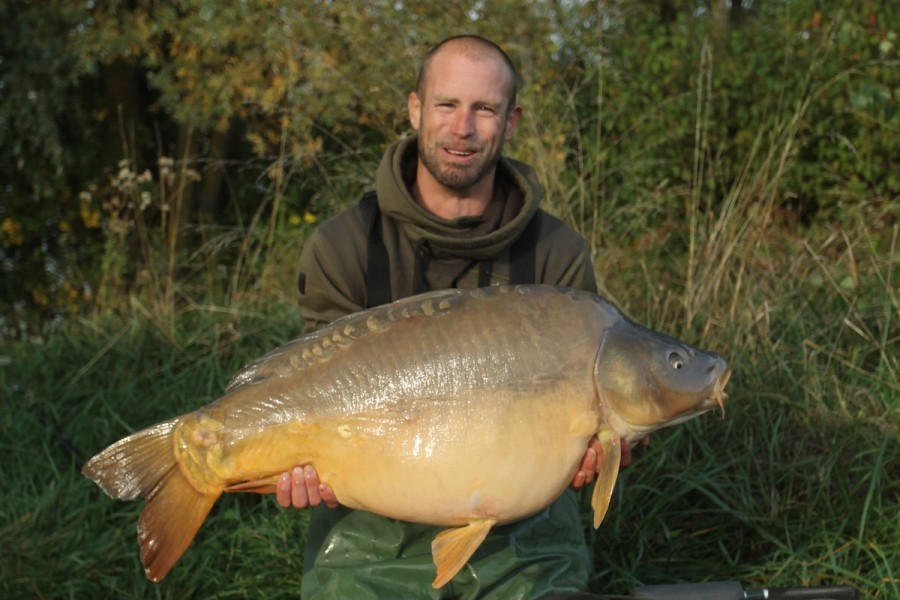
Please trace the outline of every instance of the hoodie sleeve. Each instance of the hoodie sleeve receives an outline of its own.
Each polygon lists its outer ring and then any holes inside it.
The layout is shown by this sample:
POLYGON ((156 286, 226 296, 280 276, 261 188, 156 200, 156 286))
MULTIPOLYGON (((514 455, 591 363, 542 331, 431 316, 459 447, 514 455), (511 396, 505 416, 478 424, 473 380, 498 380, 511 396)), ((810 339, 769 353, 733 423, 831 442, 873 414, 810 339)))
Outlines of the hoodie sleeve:
POLYGON ((541 219, 536 252, 536 269, 535 273, 536 283, 569 287, 594 293, 598 291, 589 247, 587 241, 573 229, 557 218, 544 211, 539 211, 535 217, 541 219))

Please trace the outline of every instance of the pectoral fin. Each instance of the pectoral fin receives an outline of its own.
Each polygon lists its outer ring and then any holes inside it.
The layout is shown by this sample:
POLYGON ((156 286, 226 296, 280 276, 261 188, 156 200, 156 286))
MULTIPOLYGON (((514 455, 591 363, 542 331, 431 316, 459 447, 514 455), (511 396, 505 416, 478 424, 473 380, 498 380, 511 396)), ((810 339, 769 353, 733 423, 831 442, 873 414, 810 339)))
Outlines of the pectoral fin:
POLYGON ((605 425, 598 431, 597 435, 602 451, 601 463, 592 496, 592 506, 594 513, 593 523, 595 528, 599 527, 608 509, 620 466, 621 456, 620 437, 613 429, 605 425))
POLYGON ((432 585, 436 589, 441 587, 451 580, 466 563, 484 540, 495 521, 488 518, 471 522, 466 526, 445 530, 438 534, 432 543, 432 549, 433 559, 437 567, 437 575, 432 585))

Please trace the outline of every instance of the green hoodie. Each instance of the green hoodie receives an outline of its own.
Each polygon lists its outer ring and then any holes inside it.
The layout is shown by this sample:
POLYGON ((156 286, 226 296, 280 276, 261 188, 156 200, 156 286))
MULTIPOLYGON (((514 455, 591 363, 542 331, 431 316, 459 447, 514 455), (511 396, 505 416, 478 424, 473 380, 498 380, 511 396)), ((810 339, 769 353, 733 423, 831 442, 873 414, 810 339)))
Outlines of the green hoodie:
MULTIPOLYGON (((426 282, 425 289, 477 288, 480 262, 492 262, 491 284, 508 283, 508 249, 523 232, 530 219, 537 219, 537 240, 535 256, 535 282, 597 291, 587 243, 582 237, 561 221, 539 208, 543 192, 532 167, 505 157, 499 161, 493 201, 483 217, 447 220, 430 213, 415 202, 409 190, 416 171, 416 136, 389 146, 376 172, 376 190, 381 216, 381 230, 390 265, 392 299, 398 299, 414 294, 417 269, 426 282)), ((357 204, 318 226, 305 245, 300 260, 300 312, 311 330, 342 316, 366 308, 367 225, 363 209, 357 204)))
MULTIPOLYGON (((325 598, 379 599, 384 598, 541 598, 549 594, 585 590, 591 570, 591 559, 575 494, 569 491, 537 515, 493 529, 464 570, 439 591, 430 587, 434 574, 430 543, 440 528, 397 521, 362 511, 317 507, 312 513, 305 553, 301 595, 306 600, 325 598)), ((413 294, 419 276, 427 289, 477 287, 481 262, 490 262, 491 283, 506 283, 509 278, 508 249, 523 232, 530 219, 536 219, 535 282, 597 291, 587 242, 573 230, 538 207, 543 192, 531 167, 505 157, 499 161, 493 200, 484 217, 447 220, 431 214, 416 203, 408 190, 416 172, 416 137, 389 146, 376 173, 376 190, 380 212, 380 229, 388 257, 392 299, 399 299, 413 294)), ((311 330, 342 316, 368 307, 366 285, 368 226, 365 211, 357 204, 319 225, 303 248, 300 264, 300 312, 311 330)), ((378 457, 359 456, 361 461, 374 460, 378 457)))

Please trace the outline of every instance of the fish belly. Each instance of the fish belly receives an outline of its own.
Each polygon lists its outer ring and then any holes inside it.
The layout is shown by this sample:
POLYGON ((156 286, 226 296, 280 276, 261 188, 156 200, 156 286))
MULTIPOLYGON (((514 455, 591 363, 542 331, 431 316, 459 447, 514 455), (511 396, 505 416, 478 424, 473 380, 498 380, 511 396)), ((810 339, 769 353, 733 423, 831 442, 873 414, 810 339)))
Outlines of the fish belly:
POLYGON ((461 525, 484 517, 503 523, 533 514, 558 497, 570 482, 590 439, 600 424, 589 397, 561 397, 557 394, 522 397, 494 395, 490 399, 479 394, 450 400, 421 401, 409 406, 405 417, 390 419, 383 414, 361 415, 319 422, 314 441, 321 457, 313 461, 321 479, 331 486, 341 504, 402 520, 439 525, 461 525))

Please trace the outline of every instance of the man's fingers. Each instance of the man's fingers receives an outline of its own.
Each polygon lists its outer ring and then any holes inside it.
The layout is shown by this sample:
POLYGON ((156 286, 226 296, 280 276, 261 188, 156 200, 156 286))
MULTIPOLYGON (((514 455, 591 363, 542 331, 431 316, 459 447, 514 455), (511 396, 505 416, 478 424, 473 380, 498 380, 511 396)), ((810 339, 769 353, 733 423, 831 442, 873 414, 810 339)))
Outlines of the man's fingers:
POLYGON ((629 465, 632 461, 632 448, 630 444, 626 439, 622 438, 620 441, 621 456, 620 461, 620 466, 625 467, 629 465))
POLYGON ((577 491, 586 485, 590 484, 594 479, 599 466, 598 463, 599 451, 594 439, 590 443, 583 456, 577 472, 576 472, 570 485, 573 490, 577 491))
POLYGON ((324 483, 320 483, 319 488, 320 494, 323 502, 325 502, 328 507, 333 509, 340 505, 332 489, 324 483))
POLYGON ((575 491, 580 490, 585 484, 585 473, 582 471, 578 471, 575 476, 571 484, 571 488, 575 491))
POLYGON ((649 435, 648 437, 641 438, 637 444, 635 445, 630 444, 626 439, 622 438, 620 443, 621 449, 621 457, 620 466, 624 467, 630 465, 633 459, 633 449, 636 447, 642 448, 648 446, 650 441, 649 435))
POLYGON ((336 508, 340 504, 330 487, 320 482, 316 471, 310 464, 303 467, 297 466, 292 471, 281 474, 276 486, 276 501, 283 508, 293 507, 298 509, 302 509, 324 503, 331 508, 336 508))
POLYGON ((291 474, 288 472, 284 472, 281 476, 276 487, 276 502, 283 508, 287 508, 291 506, 291 474))
POLYGON ((585 485, 590 484, 594 479, 599 467, 599 452, 593 445, 589 445, 582 462, 581 472, 583 471, 585 485))
POLYGON ((291 505, 298 509, 305 508, 309 505, 309 497, 307 491, 304 469, 300 467, 295 467, 292 472, 291 481, 291 505))
POLYGON ((307 465, 303 469, 305 488, 308 500, 308 504, 311 506, 318 506, 323 501, 320 492, 320 483, 315 469, 311 466, 307 465))

